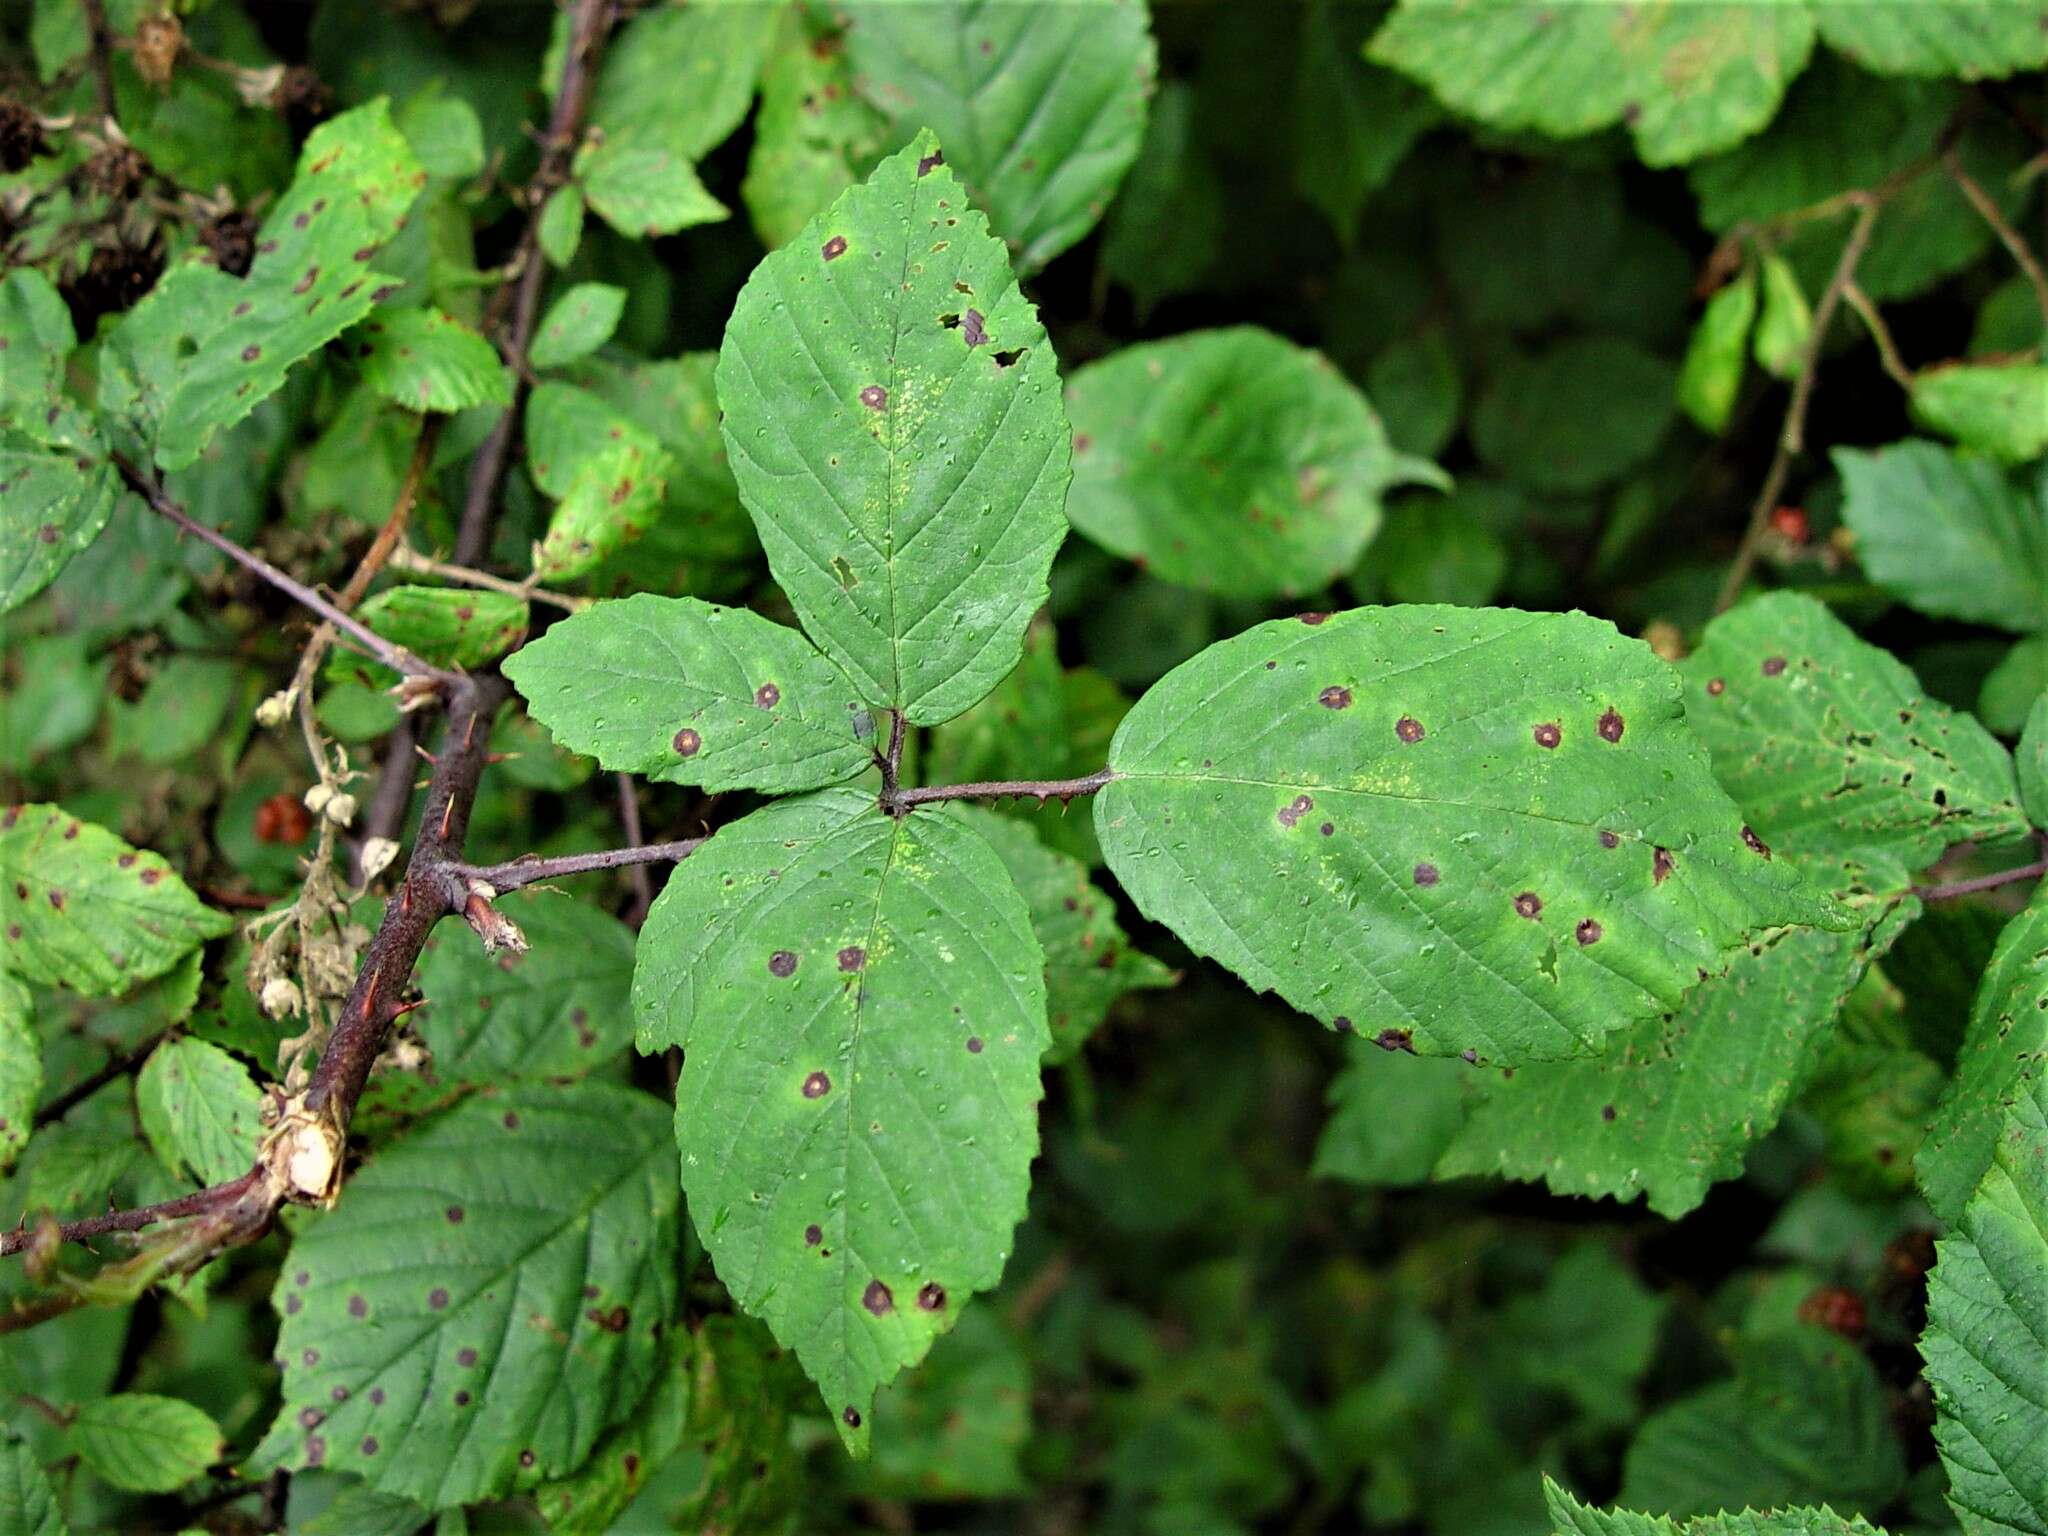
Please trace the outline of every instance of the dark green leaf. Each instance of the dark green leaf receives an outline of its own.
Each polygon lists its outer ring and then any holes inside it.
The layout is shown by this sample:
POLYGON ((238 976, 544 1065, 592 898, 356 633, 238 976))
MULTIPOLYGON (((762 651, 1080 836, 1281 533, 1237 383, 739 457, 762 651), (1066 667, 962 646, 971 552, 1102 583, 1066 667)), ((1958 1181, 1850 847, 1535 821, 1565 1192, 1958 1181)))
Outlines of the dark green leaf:
POLYGON ((1620 337, 1587 336, 1564 341, 1539 354, 1511 354, 1502 361, 1475 405, 1471 425, 1472 442, 1482 459, 1493 468, 1540 493, 1566 493, 1590 490, 1616 480, 1645 461, 1661 441, 1673 415, 1676 375, 1669 362, 1620 337))
POLYGON ((0 1438, 0 1527, 21 1536, 70 1536, 62 1507, 32 1448, 25 1443, 0 1438))
POLYGON ((40 1039, 35 1026, 33 999, 24 981, 0 970, 0 1172, 11 1167, 28 1140, 44 1077, 40 1039))
POLYGON ((602 283, 579 283, 555 300, 541 323, 527 357, 534 368, 551 368, 571 362, 596 350, 613 336, 628 298, 625 289, 602 283))
POLYGON ((181 1400, 148 1394, 122 1393, 85 1402, 68 1427, 68 1445, 92 1471, 112 1487, 135 1493, 171 1492, 196 1479, 225 1455, 226 1446, 218 1426, 204 1412, 181 1400))

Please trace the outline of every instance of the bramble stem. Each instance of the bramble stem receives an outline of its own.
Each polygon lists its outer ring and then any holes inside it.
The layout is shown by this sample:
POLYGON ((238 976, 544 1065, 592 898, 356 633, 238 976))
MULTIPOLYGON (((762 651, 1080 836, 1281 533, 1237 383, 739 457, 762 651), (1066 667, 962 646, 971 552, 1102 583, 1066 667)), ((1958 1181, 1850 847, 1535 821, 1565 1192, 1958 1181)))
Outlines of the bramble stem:
POLYGON ((487 572, 434 559, 405 546, 400 546, 391 553, 390 563, 394 568, 437 576, 450 582, 494 591, 555 606, 572 613, 590 606, 595 599, 561 593, 500 577, 487 572))
POLYGON ((1116 778, 1113 771, 1106 767, 1093 774, 1083 777, 1054 780, 1023 780, 991 781, 885 790, 881 798, 882 809, 899 817, 917 805, 950 801, 1034 797, 1042 803, 1055 798, 1065 801, 1100 790, 1116 778))
MULTIPOLYGON (((1963 880, 1914 887, 1910 893, 1924 901, 1946 900, 1999 888, 2011 884, 2048 877, 2048 851, 2043 856, 2030 864, 1963 880)), ((2048 849, 2048 834, 2036 834, 2044 849, 2048 849)))
POLYGON ((2004 216, 1996 203, 1964 168, 1956 151, 1951 147, 1943 157, 1944 167, 1972 206, 1996 234, 2027 278, 2035 293, 2044 321, 2048 321, 2048 275, 2026 241, 2004 216))
MULTIPOLYGON (((62 1224, 58 1230, 61 1242, 82 1242, 98 1236, 139 1230, 163 1221, 208 1213, 229 1206, 258 1179, 261 1170, 252 1170, 227 1183, 202 1189, 166 1202, 125 1211, 111 1211, 102 1215, 62 1224)), ((31 1246, 37 1237, 37 1229, 22 1224, 0 1235, 0 1257, 15 1254, 31 1246)))
POLYGON ((635 869, 654 862, 679 861, 693 854, 707 839, 692 838, 653 844, 636 844, 604 851, 547 858, 530 855, 501 864, 489 866, 453 865, 449 871, 460 879, 482 881, 501 893, 553 878, 612 869, 635 869))

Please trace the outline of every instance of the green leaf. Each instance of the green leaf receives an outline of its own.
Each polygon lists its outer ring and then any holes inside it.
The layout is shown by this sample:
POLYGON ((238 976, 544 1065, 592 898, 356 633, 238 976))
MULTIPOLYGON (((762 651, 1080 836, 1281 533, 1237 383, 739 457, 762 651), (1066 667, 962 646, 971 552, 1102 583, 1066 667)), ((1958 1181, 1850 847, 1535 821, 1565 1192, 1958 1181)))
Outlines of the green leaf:
POLYGON ((366 348, 362 363, 363 380, 374 392, 411 411, 450 413, 481 405, 505 405, 511 401, 510 373, 486 338, 433 307, 382 310, 365 323, 360 332, 366 348))
MULTIPOLYGON (((1985 675, 1978 695, 1976 713, 1986 727, 2001 735, 2017 736, 2023 729, 2035 700, 2048 692, 2048 633, 2038 633, 2016 640, 2002 659, 1985 675)), ((2048 826, 2048 803, 2031 810, 2031 818, 2037 826, 2048 826)))
POLYGON ((718 791, 739 787, 789 793, 837 782, 869 766, 876 745, 874 724, 848 678, 795 631, 748 611, 689 599, 640 595, 599 604, 557 623, 504 666, 534 715, 568 749, 595 757, 607 768, 718 791))
POLYGON ((1766 371, 1782 379, 1794 379, 1801 370, 1812 333, 1813 314, 1791 264, 1775 252, 1767 252, 1761 257, 1762 281, 1762 309, 1754 333, 1753 349, 1756 362, 1766 371))
POLYGON ((736 302, 716 370, 731 466, 774 573, 807 631, 875 705, 901 710, 913 724, 938 724, 978 701, 1015 664, 1024 628, 1046 597, 1046 572, 1063 535, 1070 443, 1055 359, 1032 307, 1017 288, 1002 249, 923 135, 757 267, 736 302))
POLYGON ((429 662, 469 670, 482 666, 517 644, 531 619, 527 601, 514 595, 495 591, 415 586, 388 587, 362 604, 357 616, 380 635, 429 662))
POLYGON ((1757 286, 1754 270, 1746 267, 1737 279, 1723 286, 1709 300, 1692 334, 1677 382, 1678 405, 1704 431, 1717 435, 1727 428, 1741 386, 1748 349, 1749 334, 1758 309, 1757 286))
POLYGON ((68 308, 50 280, 34 267, 20 266, 0 277, 0 339, 7 344, 0 348, 0 404, 12 414, 46 406, 61 394, 65 360, 78 344, 68 308))
MULTIPOLYGON (((1699 1206, 1713 1183, 1740 1174, 1750 1144, 1768 1133, 1816 1067, 1839 1008, 1865 972, 1918 913, 1917 903, 1901 898, 1907 872, 1890 860, 1871 859, 1835 873, 1832 884, 1862 925, 1848 933, 1803 928, 1763 935, 1721 974, 1697 985, 1671 1014, 1637 1023, 1595 1059, 1527 1065, 1510 1072, 1468 1074, 1464 1081, 1470 1111, 1444 1141, 1433 1171, 1439 1178, 1486 1174, 1543 1182, 1556 1193, 1631 1199, 1641 1193, 1657 1214, 1673 1219, 1699 1206)), ((1421 1067, 1401 1060, 1384 1071, 1421 1067)), ((1417 1083, 1420 1074, 1410 1070, 1398 1080, 1417 1083)))
POLYGON ((676 1328, 669 1337, 661 1376, 633 1415, 605 1436, 579 1471, 534 1491, 535 1503, 558 1536, 602 1536, 626 1528, 618 1520, 646 1484, 659 1478, 667 1486, 664 1468, 678 1453, 702 1452, 702 1471, 663 1523, 670 1529, 771 1530, 775 1517, 786 1515, 799 1487, 789 1437, 790 1405, 801 1380, 763 1327, 740 1316, 714 1314, 693 1331, 676 1328))
POLYGON ((2023 808, 2035 828, 2048 830, 2048 686, 2044 686, 2028 714, 2015 753, 2015 758, 2023 808))
POLYGON ((283 1319, 277 1349, 285 1363, 282 1411, 254 1458, 263 1467, 331 1467, 436 1508, 462 1504, 565 1475, 584 1461, 604 1429, 629 1413, 656 1375, 660 1333, 674 1313, 677 1203, 675 1161, 657 1101, 621 1087, 586 1082, 563 1088, 524 1087, 473 1098, 377 1152, 350 1180, 346 1202, 295 1239, 274 1299, 283 1319))
POLYGON ((474 108, 460 97, 447 94, 438 80, 413 94, 398 112, 396 122, 421 167, 429 176, 451 180, 466 180, 481 172, 486 161, 482 126, 474 108))
POLYGON ((265 1095, 240 1062, 219 1048, 188 1036, 161 1043, 150 1055, 136 1081, 136 1103, 143 1130, 158 1158, 170 1169, 189 1172, 201 1184, 221 1183, 248 1172, 257 1160, 265 1095))
POLYGON ((1803 594, 1780 592, 1756 598, 1715 619, 1683 668, 1687 713, 1712 756, 1715 775, 1765 840, 1804 852, 1841 855, 1857 848, 1879 849, 1913 869, 1929 864, 1949 845, 1971 839, 1993 843, 2019 836, 2025 828, 2009 753, 1971 717, 1929 699, 1911 672, 1888 653, 1861 640, 1822 604, 1803 594))
POLYGON ((1768 1512, 1719 1513, 1681 1521, 1623 1510, 1600 1511, 1581 1503, 1546 1475, 1543 1483, 1555 1536, 1884 1536, 1859 1517, 1837 1515, 1828 1507, 1784 1509, 1768 1512))
POLYGON ((692 1216, 726 1286, 745 1310, 764 1319, 815 1380, 849 1449, 864 1453, 874 1389, 923 1356, 969 1296, 1000 1278, 1036 1151, 1040 1059, 1046 1048, 1044 961, 1024 904, 996 853, 960 819, 926 812, 893 819, 857 790, 831 790, 770 805, 724 827, 671 877, 643 927, 633 996, 642 1051, 684 1048, 675 1123, 692 1216))
POLYGON ((854 90, 841 34, 825 25, 809 7, 789 7, 761 77, 761 103, 741 194, 761 243, 772 249, 795 239, 805 224, 859 179, 860 170, 878 159, 885 146, 888 122, 854 90))
POLYGON ((132 1493, 168 1493, 188 1484, 225 1456, 227 1447, 215 1420, 191 1404, 174 1398, 138 1393, 120 1393, 86 1402, 79 1407, 67 1431, 68 1447, 95 1473, 113 1488, 132 1493))
POLYGON ((245 671, 234 662, 220 657, 183 654, 170 657, 151 677, 141 697, 133 706, 115 700, 109 747, 121 756, 133 756, 154 765, 169 765, 181 761, 220 739, 221 727, 238 694, 244 692, 245 671))
POLYGON ((1415 606, 1271 621, 1210 647, 1156 684, 1126 716, 1109 753, 1115 779, 1095 798, 1096 827, 1111 867, 1141 909, 1197 950, 1324 1021, 1432 1055, 1472 1051, 1502 1065, 1588 1053, 1618 1028, 1669 1011, 1703 971, 1719 971, 1751 928, 1846 921, 1744 829, 1682 719, 1676 675, 1645 648, 1588 616, 1415 606))
POLYGON ((1870 4, 1863 0, 1813 0, 1821 36, 1829 45, 1869 69, 1889 74, 1958 76, 1964 79, 1996 78, 2048 64, 2048 33, 2040 27, 2038 13, 2023 5, 1984 4, 1976 0, 1918 0, 1912 4, 1870 4))
POLYGON ((1302 9, 1291 104, 1293 111, 1292 179, 1296 192, 1328 216, 1342 244, 1353 245, 1360 214, 1370 194, 1385 183, 1422 134, 1435 125, 1441 115, 1433 99, 1402 77, 1364 62, 1363 48, 1378 19, 1377 10, 1336 0, 1315 0, 1302 9))
POLYGON ((2048 451, 2048 367, 2038 363, 1973 364, 1958 363, 1920 371, 1913 378, 1910 395, 1913 414, 1921 424, 2007 463, 2025 463, 2048 451))
POLYGON ((24 1536, 71 1536, 60 1503, 32 1448, 27 1443, 0 1438, 0 1528, 24 1536))
POLYGON ((1367 369, 1365 383, 1383 418, 1389 438, 1402 451, 1426 458, 1441 452, 1452 441, 1458 427, 1463 387, 1457 353, 1442 328, 1433 328, 1414 336, 1397 339, 1379 352, 1367 369))
POLYGON ((1029 1486, 1019 1459, 1032 1428, 1032 1369, 1023 1347, 997 1315, 978 1309, 963 1316, 957 1329, 916 1372, 900 1381, 876 1402, 877 1431, 872 1461, 854 1470, 853 1485, 866 1496, 927 1500, 998 1499, 1026 1494, 1029 1486))
POLYGON ((1614 481, 1646 461, 1665 434, 1674 410, 1676 374, 1670 363, 1629 340, 1613 336, 1582 336, 1563 341, 1538 354, 1509 353, 1499 364, 1474 409, 1470 428, 1474 447, 1487 465, 1543 494, 1584 492, 1614 481))
POLYGON ((1132 990, 1173 986, 1177 975, 1153 957, 1136 949, 1117 923, 1114 901, 1091 883, 1081 862, 1042 843, 1029 825, 990 811, 974 809, 957 811, 995 850, 1025 901, 1034 932, 1045 955, 1045 980, 1051 1041, 1045 1063, 1054 1066, 1075 1056, 1120 996, 1132 990))
POLYGON ((0 971, 0 1172, 11 1167, 30 1136, 44 1077, 40 1038, 36 1029, 32 995, 24 982, 5 971, 0 971))
POLYGON ((1028 275, 1080 240, 1099 218, 1140 147, 1157 56, 1141 0, 1087 0, 1054 6, 908 7, 885 0, 849 0, 838 8, 851 22, 845 45, 856 82, 872 103, 893 120, 901 143, 920 127, 935 133, 964 184, 1014 254, 1019 271, 1028 275))
POLYGON ((1472 510, 1469 500, 1455 493, 1447 497, 1401 497, 1388 510, 1386 525, 1348 580, 1353 593, 1363 599, 1385 597, 1399 603, 1449 603, 1465 606, 1486 606, 1500 591, 1509 571, 1509 553, 1502 541, 1472 510))
POLYGON ((1636 1385, 1652 1363, 1669 1300, 1649 1290, 1605 1244, 1584 1243, 1567 1250, 1551 1270, 1540 1292, 1513 1297, 1499 1312, 1500 1335, 1515 1373, 1579 1406, 1598 1419, 1615 1424, 1633 1424, 1637 1418, 1636 1385))
POLYGON ((29 981, 69 987, 89 995, 112 995, 166 972, 202 941, 228 933, 232 921, 204 906, 160 855, 135 849, 107 829, 75 819, 55 804, 10 805, 0 816, 0 922, 5 924, 0 964, 29 981))
POLYGON ((19 606, 47 586, 73 557, 94 542, 112 514, 120 485, 114 470, 98 457, 104 452, 85 415, 68 406, 61 408, 57 422, 35 434, 0 425, 0 614, 19 606))
POLYGON ((580 244, 584 220, 585 204, 581 189, 571 182, 559 188, 548 197, 537 228, 537 241, 544 256, 555 268, 564 269, 571 263, 580 244))
POLYGON ((577 157, 573 167, 590 209, 627 238, 652 237, 726 219, 730 211, 704 188, 692 164, 661 142, 663 134, 646 130, 630 130, 586 146, 577 157))
POLYGON ((418 969, 419 990, 432 1001, 418 1027, 438 1079, 488 1084, 513 1080, 579 1076, 612 1059, 631 1039, 630 991, 634 949, 633 932, 607 912, 553 891, 512 892, 498 900, 498 911, 526 933, 529 952, 489 955, 466 933, 446 932, 430 941, 418 969))
POLYGON ((1922 612, 2025 632, 2048 628, 2048 475, 2030 496, 2011 483, 1995 464, 1961 455, 1925 441, 1910 440, 1871 452, 1837 447, 1831 456, 1844 485, 1843 519, 1855 537, 1858 556, 1874 581, 1922 612))
POLYGON ((1386 1051, 1369 1040, 1347 1040, 1346 1064, 1331 1081, 1326 1095, 1330 1113, 1317 1142, 1311 1173, 1319 1177, 1338 1178, 1365 1185, 1395 1187, 1425 1184, 1465 1119, 1467 1065, 1455 1060, 1416 1058, 1386 1051))
POLYGON ((1935 1436, 1950 1483, 1949 1499, 1967 1536, 2048 1531, 2048 1411, 2039 1388, 2048 1378, 2048 1341, 2040 1325, 2048 1313, 2048 1075, 2037 1073, 2006 1100, 1989 1163, 1960 1212, 1956 1230, 1936 1245, 1938 1260, 1928 1278, 1928 1325, 1920 1345, 1936 1400, 1935 1436))
POLYGON ((1730 147, 1760 130, 1775 113, 1788 82, 1804 68, 1812 50, 1815 24, 1806 8, 1791 3, 1725 8, 1656 0, 1621 11, 1595 4, 1543 9, 1513 0, 1403 0, 1371 44, 1370 56, 1427 84, 1450 108, 1497 128, 1576 137, 1626 122, 1645 164, 1669 167, 1730 147))
POLYGON ((1399 483, 1449 484, 1434 466, 1395 452, 1368 400, 1322 356, 1257 327, 1232 327, 1129 347, 1076 373, 1067 395, 1074 431, 1074 476, 1067 514, 1085 535, 1175 584, 1241 596, 1286 596, 1317 590, 1351 567, 1379 527, 1381 493, 1399 483))
POLYGON ((621 547, 643 536, 659 515, 674 460, 652 434, 595 393, 550 381, 535 387, 528 401, 526 423, 529 465, 537 486, 559 500, 535 556, 534 571, 538 579, 557 580, 582 575, 621 547))
POLYGON ((571 362, 597 350, 614 335, 628 296, 623 288, 601 283, 580 283, 569 289, 550 306, 528 352, 528 362, 535 368, 551 368, 571 362))
POLYGON ((625 26, 608 47, 590 111, 591 124, 606 138, 637 133, 685 162, 695 162, 725 140, 744 118, 781 19, 780 7, 747 0, 713 0, 709 3, 648 9, 625 26))
POLYGON ((1185 81, 1165 80, 1151 105, 1144 141, 1106 217, 1101 252, 1102 270, 1133 293, 1142 316, 1163 298, 1196 289, 1213 268, 1223 247, 1225 204, 1223 187, 1201 143, 1196 93, 1185 81))
POLYGON ((2009 1104, 2048 1076, 2048 886, 2024 910, 2005 925, 1976 993, 1950 1085, 1935 1109, 1914 1167, 1930 1209, 1951 1225, 1960 1220, 1965 1205, 1995 1160, 1995 1151, 2009 1104))
POLYGON ((290 368, 364 317, 386 294, 387 279, 371 270, 370 263, 396 232, 425 177, 381 98, 323 123, 304 142, 297 174, 258 232, 257 258, 241 281, 198 267, 180 285, 163 284, 124 320, 121 331, 137 325, 165 343, 139 372, 162 399, 160 419, 143 425, 160 467, 172 471, 194 462, 216 431, 235 424, 282 385, 290 368))

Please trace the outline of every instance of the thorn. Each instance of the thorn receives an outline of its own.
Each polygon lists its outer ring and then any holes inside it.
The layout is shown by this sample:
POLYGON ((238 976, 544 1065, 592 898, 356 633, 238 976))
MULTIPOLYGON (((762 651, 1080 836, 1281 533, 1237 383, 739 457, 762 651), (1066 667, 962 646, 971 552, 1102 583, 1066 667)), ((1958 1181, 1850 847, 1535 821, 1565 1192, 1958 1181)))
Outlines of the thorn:
POLYGON ((429 764, 438 767, 438 759, 436 755, 430 752, 422 745, 415 743, 414 750, 419 756, 429 764))
POLYGON ((422 997, 404 1003, 392 1015, 391 1023, 395 1024, 410 1013, 426 1005, 428 1000, 422 997))
POLYGON ((494 765, 516 756, 516 753, 504 752, 490 752, 485 755, 484 762, 486 766, 494 765))
POLYGON ((454 807, 454 798, 451 794, 444 804, 439 829, 439 838, 445 842, 449 834, 449 827, 454 807))
POLYGON ((368 1018, 372 1016, 381 978, 381 969, 370 971, 362 1008, 363 1017, 368 1018))
POLYGON ((401 913, 410 914, 412 904, 412 890, 409 877, 403 883, 401 887, 401 913))
POLYGON ((471 748, 478 716, 473 713, 467 718, 462 748, 466 751, 471 748))

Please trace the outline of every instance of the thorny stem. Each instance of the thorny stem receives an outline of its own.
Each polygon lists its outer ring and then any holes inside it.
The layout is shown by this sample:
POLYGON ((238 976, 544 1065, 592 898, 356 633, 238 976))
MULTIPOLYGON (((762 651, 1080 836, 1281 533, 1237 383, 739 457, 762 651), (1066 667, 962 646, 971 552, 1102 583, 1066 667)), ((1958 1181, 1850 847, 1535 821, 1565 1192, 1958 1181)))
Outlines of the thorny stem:
POLYGON ((1805 422, 1826 334, 1867 246, 1883 200, 1881 194, 1860 193, 1859 212, 1828 284, 1814 310, 1812 326, 1771 465, 1750 514, 1747 528, 1717 597, 1715 613, 1725 611, 1739 597, 1752 570, 1771 515, 1783 493, 1793 460, 1803 451, 1805 422))
POLYGON ((531 381, 525 360, 538 319, 546 268, 539 251, 539 224, 550 193, 567 178, 603 45, 613 19, 613 0, 577 0, 571 19, 560 86, 542 148, 541 162, 526 192, 529 214, 512 263, 519 273, 513 300, 513 324, 501 350, 516 366, 511 402, 480 448, 473 463, 454 550, 455 564, 474 567, 486 561, 492 521, 531 381))
POLYGON ((2044 851, 2042 857, 2029 864, 1990 874, 1957 881, 1912 887, 1911 894, 1925 901, 1946 900, 1999 888, 2009 884, 2048 877, 2048 833, 2037 833, 2037 843, 2044 851))
POLYGON ((1956 150, 1951 148, 1943 155, 1943 165, 1971 205, 1997 235, 2033 287, 2044 321, 2048 321, 2048 275, 2026 241, 2004 216, 1996 203, 1964 168, 1956 150))
POLYGON ((901 710, 891 710, 890 715, 890 731, 885 752, 877 755, 876 762, 881 772, 883 782, 882 801, 886 808, 897 798, 901 763, 904 750, 906 726, 901 710))
MULTIPOLYGON (((619 801, 621 824, 629 847, 637 849, 646 843, 635 782, 631 773, 619 772, 615 776, 619 801)), ((651 880, 644 862, 636 862, 627 866, 634 894, 633 927, 644 918, 654 898, 651 880)))
POLYGON ((272 585, 288 594, 346 635, 377 660, 404 674, 430 677, 447 688, 461 685, 461 675, 431 666, 354 619, 312 589, 219 532, 190 517, 180 505, 121 456, 115 455, 113 461, 126 483, 158 514, 210 545, 272 585))
POLYGON ((523 582, 516 582, 484 571, 437 560, 402 545, 392 552, 390 563, 394 568, 432 575, 462 585, 472 586, 545 603, 572 613, 592 605, 592 598, 559 593, 523 582))
POLYGON ((1878 349, 1881 364, 1886 372, 1902 389, 1910 391, 1913 384, 1913 372, 1906 364, 1879 310, 1858 285, 1852 281, 1843 288, 1843 299, 1863 321, 1878 349))
POLYGON ((460 880, 483 882, 499 894, 550 879, 601 870, 642 868, 649 863, 680 861, 695 852, 708 839, 699 837, 652 844, 638 844, 610 850, 549 858, 531 855, 492 866, 452 865, 448 871, 460 880))
POLYGON ((1037 780, 986 781, 902 789, 885 788, 881 799, 882 809, 899 817, 917 805, 948 801, 1034 797, 1041 803, 1056 798, 1065 801, 1100 790, 1118 776, 1106 767, 1089 776, 1057 780, 1037 780))
MULTIPOLYGON (((161 1203, 124 1211, 113 1211, 60 1225, 60 1241, 83 1242, 107 1234, 136 1231, 163 1221, 210 1212, 231 1203, 261 1176, 255 1169, 225 1184, 210 1187, 161 1203)), ((15 1254, 34 1244, 38 1230, 23 1223, 0 1236, 0 1257, 15 1254)))

